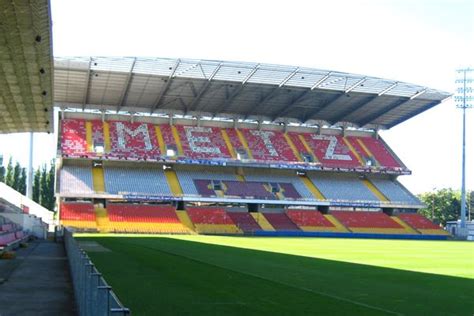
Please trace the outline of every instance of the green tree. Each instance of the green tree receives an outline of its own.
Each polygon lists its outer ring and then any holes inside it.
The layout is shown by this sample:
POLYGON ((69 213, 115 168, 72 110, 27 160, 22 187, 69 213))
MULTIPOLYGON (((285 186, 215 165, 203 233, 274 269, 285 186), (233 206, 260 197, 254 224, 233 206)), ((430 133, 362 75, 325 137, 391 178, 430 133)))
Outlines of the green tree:
POLYGON ((51 161, 49 170, 47 175, 46 188, 46 193, 47 199, 45 205, 46 203, 46 208, 52 211, 54 211, 55 201, 54 193, 55 173, 55 166, 54 161, 55 160, 51 161))
POLYGON ((47 180, 48 173, 47 172, 47 168, 46 164, 45 164, 41 166, 40 185, 40 203, 43 207, 47 208, 47 200, 48 202, 47 189, 48 185, 47 180))
POLYGON ((21 175, 22 169, 19 163, 20 162, 16 162, 13 171, 13 183, 12 188, 19 192, 20 191, 20 187, 21 175))
POLYGON ((21 169, 21 173, 20 180, 18 190, 21 194, 26 195, 27 187, 27 176, 26 169, 24 168, 21 169))
POLYGON ((446 222, 456 220, 458 219, 461 207, 461 196, 460 192, 445 188, 446 189, 441 189, 421 194, 418 196, 420 199, 426 206, 425 208, 419 210, 419 214, 420 213, 434 222, 442 225, 446 225, 446 222))
POLYGON ((34 202, 40 203, 40 192, 41 188, 40 184, 41 172, 39 167, 35 172, 34 175, 33 188, 32 197, 34 202))
POLYGON ((4 166, 0 166, 0 182, 5 182, 5 173, 6 171, 4 166))
POLYGON ((11 156, 10 158, 7 166, 5 180, 6 185, 13 187, 14 181, 13 168, 13 164, 11 156))

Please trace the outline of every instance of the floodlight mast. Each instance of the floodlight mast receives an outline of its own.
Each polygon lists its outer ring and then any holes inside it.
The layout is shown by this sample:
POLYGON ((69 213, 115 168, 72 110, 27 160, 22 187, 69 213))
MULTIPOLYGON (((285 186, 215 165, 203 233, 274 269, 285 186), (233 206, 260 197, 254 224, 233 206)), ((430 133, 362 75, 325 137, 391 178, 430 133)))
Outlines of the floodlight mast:
POLYGON ((466 109, 471 108, 472 104, 471 102, 473 98, 472 93, 472 88, 470 85, 474 80, 466 76, 474 70, 470 68, 463 69, 457 70, 458 75, 462 73, 462 78, 455 81, 462 86, 457 89, 457 94, 454 100, 458 103, 455 105, 463 110, 463 120, 462 143, 462 174, 461 197, 461 223, 460 227, 464 230, 466 227, 466 203, 465 172, 466 158, 465 160, 466 134, 466 109))

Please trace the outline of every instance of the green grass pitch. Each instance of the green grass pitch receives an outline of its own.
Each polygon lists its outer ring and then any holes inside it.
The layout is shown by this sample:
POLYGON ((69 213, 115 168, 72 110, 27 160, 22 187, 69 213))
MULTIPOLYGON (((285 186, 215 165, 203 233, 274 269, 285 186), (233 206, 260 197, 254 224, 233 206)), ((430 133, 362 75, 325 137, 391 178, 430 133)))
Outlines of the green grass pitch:
POLYGON ((470 315, 474 315, 474 243, 464 242, 310 238, 278 238, 202 236, 106 235, 78 235, 78 241, 95 241, 111 251, 88 251, 90 257, 125 305, 132 310, 133 315, 470 315))

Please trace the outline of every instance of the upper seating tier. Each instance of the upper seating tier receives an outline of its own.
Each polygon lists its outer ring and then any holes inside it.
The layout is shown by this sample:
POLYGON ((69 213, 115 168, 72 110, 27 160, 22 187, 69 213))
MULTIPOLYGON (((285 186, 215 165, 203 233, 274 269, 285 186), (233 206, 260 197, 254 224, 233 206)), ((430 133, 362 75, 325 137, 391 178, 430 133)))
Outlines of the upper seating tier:
POLYGON ((322 135, 306 133, 289 133, 296 147, 297 146, 304 152, 313 156, 324 166, 331 167, 336 167, 350 168, 361 167, 361 165, 357 158, 344 141, 344 137, 332 135, 322 135), (308 152, 307 148, 302 145, 304 141, 312 152, 308 152))
POLYGON ((365 162, 358 159, 356 153, 365 160, 369 155, 363 147, 369 151, 381 167, 396 169, 400 169, 401 165, 381 140, 369 137, 329 135, 319 135, 314 133, 290 132, 285 136, 284 132, 275 130, 264 130, 241 128, 202 127, 182 125, 171 126, 166 124, 156 125, 150 123, 121 121, 111 121, 72 119, 62 119, 61 124, 61 145, 62 155, 72 157, 87 157, 92 158, 103 157, 108 159, 157 160, 167 156, 167 149, 175 149, 175 156, 182 158, 232 160, 239 152, 241 159, 252 159, 259 162, 278 162, 301 163, 301 154, 313 156, 316 163, 320 163, 323 167, 340 168, 349 168, 366 167, 365 162), (292 144, 297 152, 296 156, 292 149, 292 144), (103 148, 104 152, 97 151, 99 147, 103 148), (360 144, 357 140, 361 141, 364 146, 360 144))

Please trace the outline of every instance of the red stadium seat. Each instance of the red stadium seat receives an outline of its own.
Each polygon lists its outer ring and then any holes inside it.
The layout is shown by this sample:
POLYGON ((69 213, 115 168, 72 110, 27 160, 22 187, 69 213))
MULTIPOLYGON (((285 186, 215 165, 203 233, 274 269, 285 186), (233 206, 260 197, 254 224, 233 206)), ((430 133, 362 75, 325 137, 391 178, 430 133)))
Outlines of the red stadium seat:
MULTIPOLYGON (((107 158, 134 160, 155 160, 164 157, 167 153, 161 152, 155 127, 160 128, 163 141, 162 148, 173 148, 183 152, 175 153, 183 158, 196 159, 227 159, 231 160, 235 153, 229 151, 230 144, 236 153, 246 153, 243 142, 248 145, 249 155, 245 155, 240 158, 252 159, 262 162, 282 162, 295 163, 300 161, 296 156, 281 131, 259 130, 242 128, 238 130, 231 128, 224 129, 228 136, 230 143, 228 147, 222 134, 222 128, 216 127, 202 127, 179 125, 175 125, 180 144, 178 144, 171 126, 166 124, 157 126, 147 123, 120 121, 108 121, 109 130, 108 139, 104 129, 104 123, 99 120, 91 120, 91 135, 93 144, 87 144, 86 137, 86 121, 78 119, 63 119, 61 123, 61 148, 63 156, 96 158, 101 154, 88 151, 88 146, 100 144, 104 146, 110 143, 110 149, 101 156, 107 158)), ((400 169, 401 165, 382 141, 371 137, 328 135, 320 135, 312 133, 305 133, 289 132, 288 136, 294 144, 297 151, 312 156, 325 167, 336 168, 352 168, 361 167, 361 163, 346 142, 350 143, 358 155, 366 159, 369 154, 357 141, 361 141, 365 147, 383 168, 400 169)))
POLYGON ((225 211, 223 208, 215 207, 189 207, 187 210, 188 215, 194 224, 204 224, 227 225, 233 225, 234 223, 229 215, 225 211))
POLYGON ((92 203, 70 202, 61 203, 60 212, 60 220, 84 221, 96 221, 96 216, 93 204, 92 203))
POLYGON ((408 224, 416 229, 439 229, 441 230, 440 226, 437 225, 432 222, 425 217, 419 214, 414 214, 406 213, 404 214, 399 214, 398 217, 408 224))
POLYGON ((387 215, 382 212, 358 211, 332 211, 331 214, 341 222, 344 226, 351 228, 384 228, 403 229, 403 227, 399 224, 393 220, 387 215))
POLYGON ((108 218, 112 222, 131 222, 154 223, 181 223, 177 216, 174 207, 170 205, 155 205, 137 204, 115 203, 111 203, 107 205, 108 218))
POLYGON ((334 225, 328 220, 319 212, 315 210, 289 210, 286 212, 288 216, 293 222, 299 226, 326 227, 334 227, 334 225))
POLYGON ((285 213, 262 212, 262 213, 275 230, 294 231, 299 231, 299 229, 297 225, 291 221, 291 220, 285 213))

